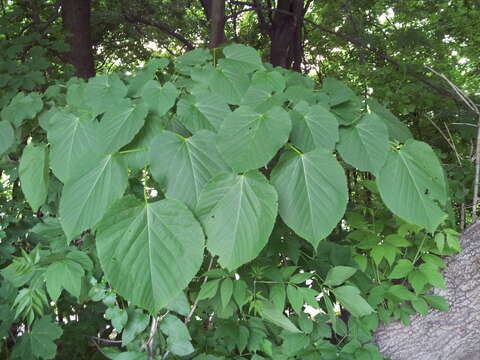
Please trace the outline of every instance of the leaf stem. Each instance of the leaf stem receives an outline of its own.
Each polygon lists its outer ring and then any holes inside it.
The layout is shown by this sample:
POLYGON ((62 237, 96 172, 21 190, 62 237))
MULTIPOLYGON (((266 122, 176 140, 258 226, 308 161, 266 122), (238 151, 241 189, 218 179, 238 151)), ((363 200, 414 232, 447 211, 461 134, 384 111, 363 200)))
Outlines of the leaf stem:
POLYGON ((286 145, 286 149, 287 148, 294 151, 295 152, 299 155, 303 155, 303 153, 292 144, 291 143, 287 143, 286 145))
POLYGON ((148 149, 147 147, 141 147, 143 148, 131 149, 117 152, 120 154, 124 154, 137 152, 149 150, 148 149))

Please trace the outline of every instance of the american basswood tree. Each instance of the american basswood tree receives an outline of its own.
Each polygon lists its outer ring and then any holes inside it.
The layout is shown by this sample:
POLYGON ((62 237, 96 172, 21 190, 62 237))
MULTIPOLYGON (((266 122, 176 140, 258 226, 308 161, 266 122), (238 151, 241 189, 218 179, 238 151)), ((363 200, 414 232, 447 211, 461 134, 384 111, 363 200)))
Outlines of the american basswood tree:
MULTIPOLYGON (((97 75, 87 81, 75 78, 62 85, 52 85, 45 93, 18 93, 1 112, 1 152, 21 152, 19 163, 7 172, 10 185, 18 176, 27 205, 18 199, 9 199, 25 219, 19 240, 30 244, 1 269, 0 335, 15 337, 16 344, 8 344, 11 359, 51 359, 72 341, 95 345, 102 354, 112 359, 316 359, 383 359, 371 336, 381 323, 398 319, 407 325, 413 313, 427 314, 430 308, 448 310, 446 300, 429 292, 434 287, 445 288, 442 257, 461 250, 456 232, 450 228, 445 209, 449 199, 443 169, 430 145, 413 139, 410 130, 376 100, 361 101, 350 88, 330 77, 318 89, 308 77, 263 63, 256 50, 236 43, 215 52, 198 48, 179 57, 172 63, 157 57, 131 76, 118 73, 97 75), (355 185, 347 181, 346 172, 358 169, 355 185), (31 133, 25 144, 17 140, 26 128, 31 133)), ((15 229, 8 229, 9 242, 15 229)))

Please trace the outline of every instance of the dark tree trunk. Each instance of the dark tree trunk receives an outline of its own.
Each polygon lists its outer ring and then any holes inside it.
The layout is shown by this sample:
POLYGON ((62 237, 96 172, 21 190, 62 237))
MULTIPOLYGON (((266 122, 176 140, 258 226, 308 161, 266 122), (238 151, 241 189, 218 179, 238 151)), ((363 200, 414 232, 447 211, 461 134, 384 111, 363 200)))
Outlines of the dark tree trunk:
POLYGON ((217 48, 221 45, 226 41, 225 30, 225 0, 209 0, 210 4, 210 37, 209 48, 217 48))
POLYGON ((67 41, 70 46, 70 50, 67 54, 67 61, 75 67, 76 72, 76 76, 83 78, 89 78, 95 76, 95 70, 93 56, 93 51, 91 42, 90 23, 90 18, 91 4, 90 0, 62 0, 62 13, 64 28, 68 34, 67 41))
POLYGON ((474 360, 480 358, 480 246, 480 224, 475 224, 462 233, 462 252, 449 258, 446 262, 448 266, 444 273, 446 289, 435 289, 434 294, 445 296, 450 306, 450 310, 446 312, 432 311, 426 316, 413 315, 410 326, 404 326, 398 321, 378 330, 375 335, 375 339, 383 355, 393 360, 474 360))
POLYGON ((304 4, 303 0, 278 0, 277 8, 273 17, 270 31, 271 41, 270 63, 274 66, 278 66, 289 69, 300 70, 302 55, 302 28, 304 12, 304 4))

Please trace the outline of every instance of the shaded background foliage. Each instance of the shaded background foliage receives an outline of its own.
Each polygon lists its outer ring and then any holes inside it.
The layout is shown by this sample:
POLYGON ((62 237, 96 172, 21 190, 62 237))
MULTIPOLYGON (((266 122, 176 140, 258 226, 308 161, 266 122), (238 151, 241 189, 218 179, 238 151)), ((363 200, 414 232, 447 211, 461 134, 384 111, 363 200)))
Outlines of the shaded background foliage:
MULTIPOLYGON (((440 158, 447 175, 451 198, 451 227, 459 230, 472 221, 472 206, 477 114, 468 109, 448 83, 430 70, 434 70, 444 75, 477 102, 479 94, 480 46, 479 41, 480 3, 471 0, 431 1, 333 1, 264 0, 219 2, 214 0, 146 1, 12 1, 2 0, 0 19, 0 104, 3 116, 9 116, 7 106, 18 93, 45 93, 44 101, 53 103, 64 102, 65 84, 75 74, 85 78, 104 73, 121 72, 126 77, 154 57, 175 59, 186 51, 201 47, 211 47, 214 55, 222 56, 217 48, 236 41, 259 50, 263 60, 308 75, 319 86, 327 76, 339 79, 347 84, 363 99, 373 96, 385 105, 409 127, 415 138, 429 143, 440 158), (90 12, 90 16, 78 16, 79 3, 90 12), (69 15, 76 20, 73 24, 65 20, 69 15)), ((129 326, 128 336, 141 335, 127 348, 133 352, 148 347, 148 317, 138 309, 128 307, 124 299, 115 296, 102 280, 99 265, 96 261, 84 268, 99 282, 88 285, 86 276, 81 289, 91 288, 89 295, 82 293, 84 304, 79 306, 77 299, 65 292, 56 306, 55 314, 57 323, 65 322, 63 333, 51 322, 37 320, 31 329, 25 321, 13 321, 10 305, 16 290, 6 281, 2 281, 0 313, 3 356, 9 357, 24 332, 49 334, 46 343, 59 338, 56 358, 104 358, 98 347, 116 348, 119 341, 111 327, 129 326), (121 323, 127 317, 131 323, 121 323)), ((43 212, 56 213, 62 184, 57 180, 51 180, 45 207, 35 213, 26 202, 19 185, 18 162, 29 138, 39 141, 45 140, 45 132, 38 127, 36 113, 28 114, 36 108, 35 96, 17 99, 23 105, 19 120, 34 118, 15 129, 16 142, 0 160, 2 173, 0 233, 0 265, 10 264, 14 255, 34 264, 36 244, 48 244, 50 239, 62 236, 40 227, 43 212)), ((347 233, 339 228, 312 254, 304 242, 280 223, 275 229, 282 229, 282 236, 273 236, 270 244, 252 266, 239 271, 241 278, 248 279, 249 297, 246 301, 253 309, 257 294, 272 298, 271 291, 262 281, 269 281, 265 268, 289 258, 301 268, 312 269, 324 277, 332 266, 356 266, 350 253, 351 243, 345 240, 347 233), (296 247, 283 240, 288 236, 303 245, 296 247)), ((240 319, 245 331, 234 327, 228 314, 218 320, 218 330, 211 339, 203 338, 202 332, 212 325, 207 321, 192 322, 189 327, 192 337, 219 356, 234 352, 240 356, 248 345, 247 358, 267 343, 251 344, 244 333, 257 331, 263 340, 268 332, 256 317, 240 319)), ((376 224, 384 224, 386 234, 398 232, 399 224, 390 222, 391 215, 375 196, 375 189, 368 186, 371 176, 351 169, 347 170, 350 200, 346 221, 354 228, 361 229, 376 224), (372 204, 380 210, 367 219, 361 217, 372 204)), ((347 331, 340 324, 331 335, 331 325, 326 327, 322 318, 314 329, 337 349, 343 346, 347 331)), ((222 301, 218 281, 199 305, 199 312, 207 314, 222 301)), ((285 353, 296 354, 295 343, 302 343, 305 338, 288 336, 272 330, 285 353)), ((388 253, 365 245, 372 279, 382 258, 388 259, 388 253)), ((405 258, 416 262, 421 246, 422 231, 411 230, 414 246, 405 252, 405 258)), ((74 242, 85 253, 94 253, 93 236, 87 233, 74 242)), ((42 353, 12 353, 18 358, 38 357, 53 358, 56 350, 50 346, 42 353)), ((129 180, 129 190, 142 194, 144 186, 138 178, 129 180)), ((353 330, 359 325, 342 310, 339 317, 353 330)), ((295 267, 280 274, 292 289, 295 267)), ((227 283, 233 274, 219 273, 211 276, 227 283)), ((374 358, 368 347, 360 350, 351 345, 357 354, 368 353, 364 359, 374 358)), ((449 254, 440 249, 439 240, 431 245, 438 255, 449 254)), ((450 241, 450 253, 458 249, 456 243, 446 234, 445 241, 450 241)), ((167 329, 156 341, 166 348, 167 329)), ((295 307, 295 291, 290 290, 289 302, 295 307)), ((160 78, 169 76, 174 72, 170 65, 160 78)), ((409 310, 394 315, 405 321, 409 310)), ((356 284, 361 288, 363 275, 356 275, 356 284)), ((257 354, 268 355, 269 349, 262 348, 257 354)), ((373 329, 375 325, 367 322, 360 325, 373 329)), ((193 294, 200 289, 198 283, 193 285, 193 294)), ((309 329, 308 320, 298 320, 309 329)), ((325 354, 332 349, 325 343, 325 354)), ((206 355, 198 359, 216 359, 206 355)), ((153 179, 144 179, 153 186, 153 179)))

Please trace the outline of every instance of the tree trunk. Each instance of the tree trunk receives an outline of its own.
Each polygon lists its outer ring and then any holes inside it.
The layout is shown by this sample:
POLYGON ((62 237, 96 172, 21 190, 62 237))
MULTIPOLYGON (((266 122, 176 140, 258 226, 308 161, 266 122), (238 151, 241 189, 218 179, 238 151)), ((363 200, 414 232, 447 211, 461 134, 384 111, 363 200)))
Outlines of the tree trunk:
POLYGON ((62 13, 64 28, 68 35, 67 42, 70 46, 70 50, 67 54, 67 61, 75 67, 77 77, 88 78, 95 76, 95 70, 93 56, 93 51, 91 42, 90 25, 90 18, 91 4, 90 0, 62 0, 62 13))
POLYGON ((271 44, 270 61, 273 66, 278 66, 289 69, 294 65, 294 70, 300 71, 302 40, 302 24, 304 9, 304 4, 303 0, 279 0, 277 6, 273 19, 270 33, 271 39, 271 44))
POLYGON ((209 48, 217 48, 221 45, 226 41, 225 30, 225 0, 210 0, 210 15, 211 13, 210 22, 210 37, 209 48))
POLYGON ((375 335, 375 339, 383 355, 394 360, 474 360, 480 358, 480 230, 480 223, 467 229, 461 236, 463 252, 447 259, 448 268, 444 271, 444 275, 447 289, 434 289, 434 294, 444 296, 450 305, 450 310, 446 312, 432 311, 426 316, 413 315, 410 326, 404 326, 398 321, 378 330, 375 335))

